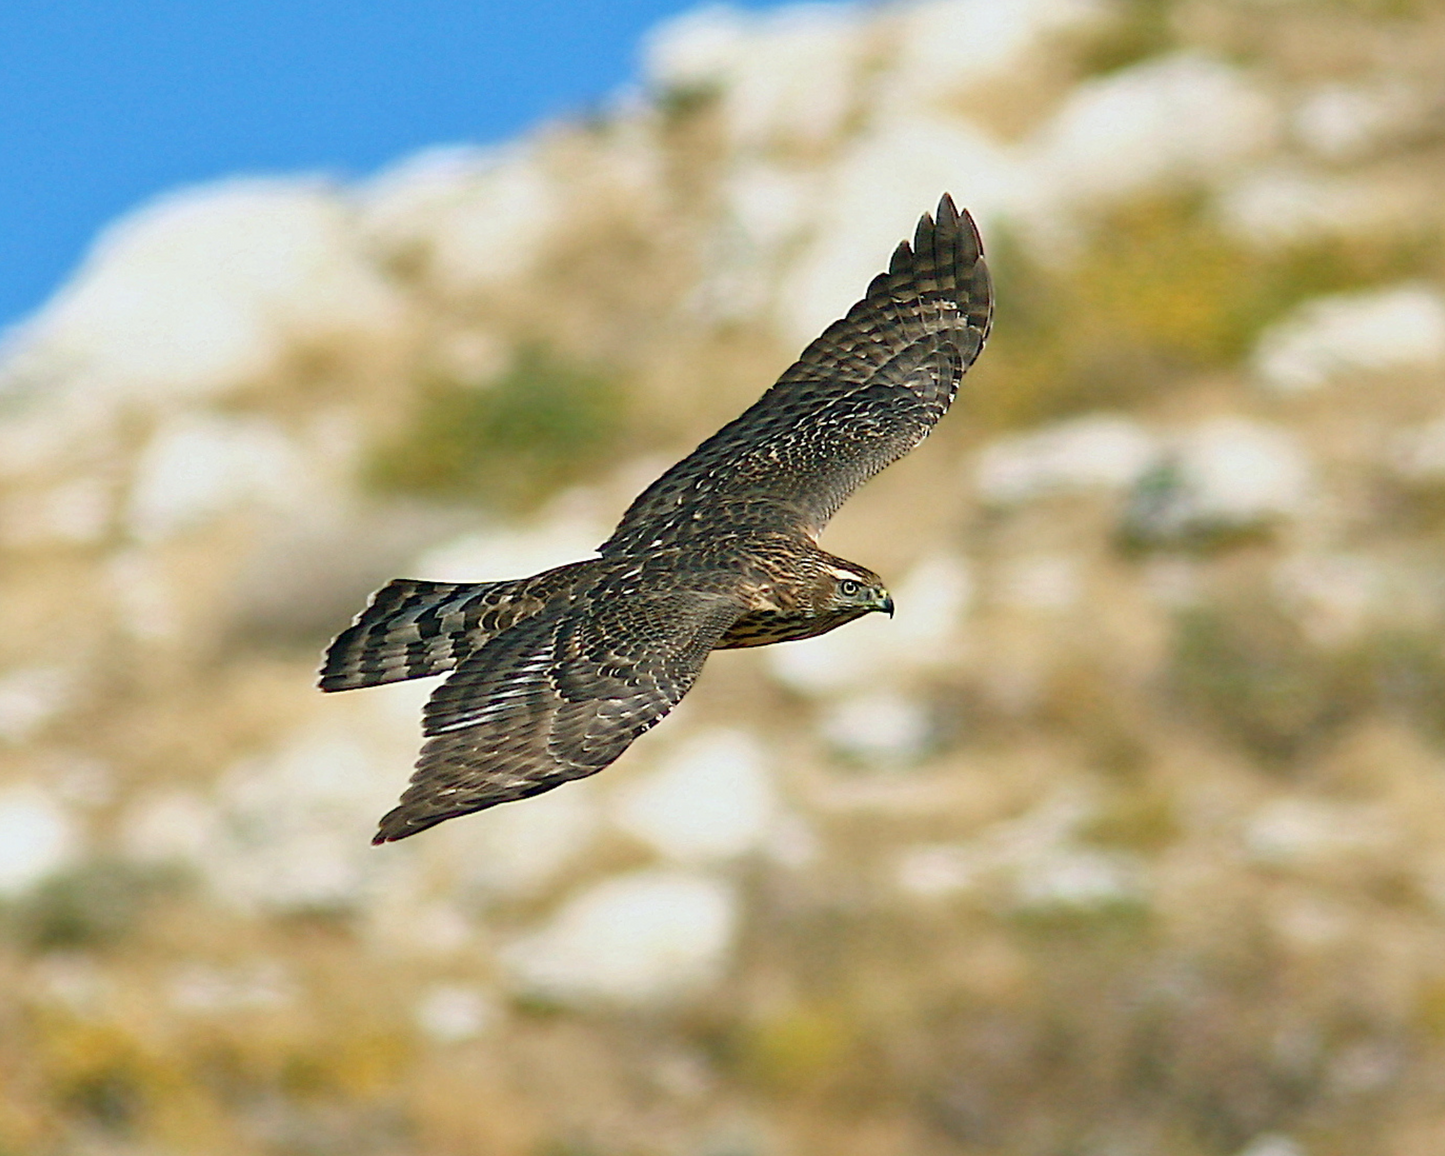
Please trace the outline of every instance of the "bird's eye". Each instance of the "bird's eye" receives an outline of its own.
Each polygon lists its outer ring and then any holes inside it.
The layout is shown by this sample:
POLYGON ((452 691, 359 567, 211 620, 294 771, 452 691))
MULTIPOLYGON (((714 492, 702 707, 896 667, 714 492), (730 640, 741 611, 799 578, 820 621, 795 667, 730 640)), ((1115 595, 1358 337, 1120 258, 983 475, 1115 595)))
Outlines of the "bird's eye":
POLYGON ((850 579, 844 579, 839 583, 839 588, 842 595, 846 597, 853 597, 860 593, 862 589, 862 584, 856 580, 850 579))

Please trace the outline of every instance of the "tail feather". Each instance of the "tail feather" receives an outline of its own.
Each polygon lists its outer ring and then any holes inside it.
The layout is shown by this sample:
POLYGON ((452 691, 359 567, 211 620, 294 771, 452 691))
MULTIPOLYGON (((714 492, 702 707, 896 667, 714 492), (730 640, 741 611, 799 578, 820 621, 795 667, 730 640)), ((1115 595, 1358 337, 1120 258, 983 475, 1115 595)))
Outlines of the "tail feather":
POLYGON ((379 590, 355 622, 335 639, 326 652, 319 683, 323 691, 336 691, 377 685, 436 674, 450 670, 490 636, 524 614, 524 607, 508 605, 518 582, 450 583, 397 579, 379 590))

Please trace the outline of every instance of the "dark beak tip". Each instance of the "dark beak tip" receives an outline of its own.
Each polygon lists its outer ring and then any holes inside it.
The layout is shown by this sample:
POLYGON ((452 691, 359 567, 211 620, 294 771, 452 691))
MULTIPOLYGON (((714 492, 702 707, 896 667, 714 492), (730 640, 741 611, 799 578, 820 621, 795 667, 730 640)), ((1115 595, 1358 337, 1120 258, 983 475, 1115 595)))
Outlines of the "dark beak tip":
POLYGON ((894 603, 893 598, 889 597, 884 600, 883 609, 891 619, 894 615, 894 603))

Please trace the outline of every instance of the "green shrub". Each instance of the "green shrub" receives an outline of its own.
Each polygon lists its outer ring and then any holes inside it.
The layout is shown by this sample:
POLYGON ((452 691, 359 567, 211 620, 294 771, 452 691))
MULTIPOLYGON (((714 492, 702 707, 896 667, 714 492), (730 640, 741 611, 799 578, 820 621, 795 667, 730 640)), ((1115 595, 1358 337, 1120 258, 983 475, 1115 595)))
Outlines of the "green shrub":
POLYGON ((49 878, 17 906, 12 918, 21 940, 39 949, 108 947, 132 933, 146 908, 160 897, 174 894, 182 882, 174 873, 120 862, 94 860, 49 878))
POLYGON ((1418 235, 1358 243, 1329 239, 1275 249, 1257 248, 1223 230, 1208 199, 1199 191, 1185 188, 1136 200, 1098 216, 1072 259, 1058 264, 1036 261, 1005 227, 991 230, 990 263, 997 283, 997 316, 989 351, 970 379, 971 398, 980 416, 999 426, 1025 425, 1089 410, 1137 405, 1202 372, 1232 368, 1248 355, 1261 331, 1304 299, 1432 273, 1439 263, 1439 238, 1424 225, 1418 235))
POLYGON ((1260 759, 1277 764, 1289 760, 1362 707, 1340 662, 1309 644, 1293 621, 1265 606, 1234 608, 1197 608, 1181 615, 1176 624, 1170 678, 1171 692, 1185 708, 1260 759))
POLYGON ((472 501, 509 511, 530 508, 565 486, 593 474, 616 448, 625 427, 625 394, 611 378, 567 363, 536 344, 520 351, 511 369, 482 389, 448 380, 428 383, 409 423, 396 438, 380 448, 368 465, 367 480, 376 491, 437 499, 472 501))

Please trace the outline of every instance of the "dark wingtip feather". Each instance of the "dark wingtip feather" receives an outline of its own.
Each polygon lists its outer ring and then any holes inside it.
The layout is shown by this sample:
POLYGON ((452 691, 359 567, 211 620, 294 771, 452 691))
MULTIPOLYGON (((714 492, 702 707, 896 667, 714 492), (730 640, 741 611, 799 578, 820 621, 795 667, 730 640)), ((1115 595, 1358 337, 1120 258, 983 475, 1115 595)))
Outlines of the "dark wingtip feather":
MULTIPOLYGON (((972 215, 966 210, 959 210, 949 193, 945 192, 941 197, 935 212, 935 230, 945 244, 956 244, 965 237, 969 243, 965 248, 967 259, 976 260, 984 256, 981 236, 972 215)), ((928 220, 926 213, 923 220, 928 220)))
POLYGON ((449 816, 445 815, 434 818, 429 822, 417 823, 407 814, 408 808, 403 804, 386 813, 379 822, 378 829, 370 842, 375 846, 398 841, 428 828, 449 816))
POLYGON ((933 247, 935 232, 935 226, 933 218, 929 213, 925 212, 920 217, 914 232, 912 247, 914 252, 921 255, 930 252, 933 247))
POLYGON ((974 219, 968 211, 964 209, 957 218, 958 231, 962 234, 966 234, 970 242, 970 258, 975 261, 981 260, 984 256, 984 250, 981 235, 974 219))
POLYGON ((349 630, 334 640, 326 652, 316 685, 321 691, 329 693, 356 688, 357 685, 348 674, 342 663, 342 654, 349 644, 351 631, 349 630))
POLYGON ((913 251, 909 242, 905 240, 896 247, 890 259, 888 273, 873 279, 875 284, 881 281, 886 284, 886 277, 890 275, 897 276, 902 275, 911 268, 913 260, 913 251))
POLYGON ((358 631, 357 626, 354 624, 334 639, 325 651, 318 675, 317 685, 320 690, 328 693, 352 688, 354 684, 347 677, 343 665, 342 655, 350 646, 358 631))

